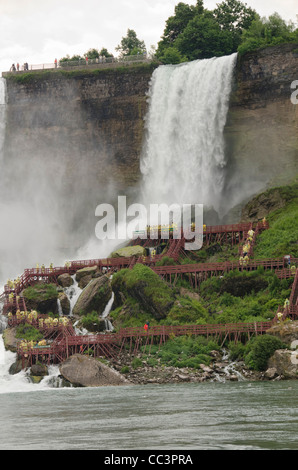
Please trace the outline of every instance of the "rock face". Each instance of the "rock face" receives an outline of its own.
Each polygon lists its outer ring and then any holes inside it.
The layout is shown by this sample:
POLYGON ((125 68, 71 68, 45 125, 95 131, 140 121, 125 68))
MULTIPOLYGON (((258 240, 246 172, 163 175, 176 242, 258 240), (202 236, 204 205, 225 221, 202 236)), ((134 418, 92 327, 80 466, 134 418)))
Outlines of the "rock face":
POLYGON ((73 309, 73 315, 84 315, 93 311, 96 311, 99 315, 103 312, 106 305, 111 297, 112 293, 112 289, 110 283, 109 277, 105 275, 101 276, 102 277, 92 279, 82 292, 79 297, 73 309))
POLYGON ((72 356, 61 364, 60 363, 59 369, 62 376, 70 382, 75 385, 86 387, 93 387, 115 385, 120 385, 129 384, 129 381, 118 372, 106 366, 94 358, 87 357, 82 355, 77 354, 72 356))
MULTIPOLYGON (((235 83, 231 98, 225 133, 227 166, 226 171, 226 197, 229 205, 236 205, 244 202, 265 189, 289 183, 297 173, 298 149, 298 106, 291 102, 291 83, 298 78, 298 64, 297 43, 276 46, 248 53, 238 59, 235 77, 235 83), (229 199, 230 194, 234 194, 233 201, 229 199)), ((232 221, 240 218, 241 205, 233 215, 232 221)))

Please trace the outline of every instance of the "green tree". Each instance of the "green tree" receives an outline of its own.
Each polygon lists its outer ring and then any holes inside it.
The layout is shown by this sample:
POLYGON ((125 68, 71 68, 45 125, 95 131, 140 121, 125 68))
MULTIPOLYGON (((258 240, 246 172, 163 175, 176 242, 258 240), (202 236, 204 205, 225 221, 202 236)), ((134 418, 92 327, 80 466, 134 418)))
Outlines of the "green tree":
POLYGON ((215 56, 227 55, 233 53, 233 40, 230 32, 221 28, 214 17, 213 13, 207 10, 205 10, 203 14, 195 16, 193 20, 190 21, 182 34, 180 35, 175 44, 178 50, 190 60, 209 58, 215 56))
POLYGON ((121 42, 115 49, 120 52, 120 55, 123 56, 137 55, 138 53, 142 53, 146 52, 146 47, 144 41, 138 39, 135 31, 131 29, 127 29, 127 36, 122 38, 121 42))
MULTIPOLYGON (((161 41, 158 43, 157 56, 160 57, 164 54, 165 49, 173 46, 176 40, 186 27, 190 20, 194 18, 198 11, 195 7, 181 2, 175 6, 174 15, 168 18, 161 41)), ((201 8, 202 6, 202 0, 201 3, 201 8)))
POLYGON ((233 44, 233 50, 236 51, 241 41, 241 37, 244 30, 248 29, 257 16, 256 11, 245 4, 238 0, 224 0, 222 3, 218 4, 216 9, 214 11, 214 16, 217 22, 223 30, 229 31, 231 33, 233 44))
POLYGON ((174 47, 169 47, 165 49, 163 54, 160 58, 163 64, 177 64, 188 61, 188 59, 186 56, 182 56, 182 54, 174 47))
POLYGON ((276 12, 267 19, 266 17, 261 18, 257 16, 248 29, 243 32, 241 43, 238 47, 238 52, 242 54, 248 51, 283 43, 288 42, 298 42, 298 29, 295 30, 293 22, 288 24, 283 20, 279 14, 276 12))

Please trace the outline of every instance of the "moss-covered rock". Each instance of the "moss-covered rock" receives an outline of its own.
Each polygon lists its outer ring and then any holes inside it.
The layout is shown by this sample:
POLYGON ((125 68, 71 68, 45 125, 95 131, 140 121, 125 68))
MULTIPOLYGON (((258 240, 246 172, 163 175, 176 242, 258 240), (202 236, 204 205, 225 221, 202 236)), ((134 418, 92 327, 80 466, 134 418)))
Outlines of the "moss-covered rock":
POLYGON ((76 272, 76 281, 79 283, 83 277, 87 276, 91 276, 91 277, 96 273, 98 272, 98 266, 93 266, 91 267, 87 267, 80 269, 76 272))
POLYGON ((128 300, 133 304, 133 300, 138 303, 137 308, 140 308, 144 313, 148 313, 153 316, 154 319, 159 320, 165 318, 173 305, 175 300, 175 297, 173 289, 160 279, 161 278, 148 267, 141 264, 137 264, 131 269, 123 269, 114 275, 112 281, 112 286, 115 296, 115 303, 116 307, 123 306, 128 300))
POLYGON ((100 314, 104 311, 106 305, 111 297, 112 293, 111 284, 108 276, 106 275, 100 276, 102 277, 92 279, 82 292, 79 297, 74 307, 73 312, 74 315, 85 315, 94 311, 100 314))
POLYGON ((35 310, 43 314, 46 314, 50 312, 56 314, 58 309, 57 304, 58 292, 56 286, 53 284, 47 284, 39 283, 24 289, 23 294, 26 302, 27 310, 35 310))

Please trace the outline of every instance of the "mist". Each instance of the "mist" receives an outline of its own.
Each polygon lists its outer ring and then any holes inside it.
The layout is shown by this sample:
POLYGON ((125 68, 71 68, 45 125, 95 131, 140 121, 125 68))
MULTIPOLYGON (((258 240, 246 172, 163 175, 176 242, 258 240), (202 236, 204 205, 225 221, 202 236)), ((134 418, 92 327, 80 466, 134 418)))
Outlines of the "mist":
MULTIPOLYGON (((28 114, 16 127, 18 132, 8 124, 9 117, 7 110, 5 94, 5 80, 1 79, 0 130, 0 213, 1 220, 0 241, 0 285, 4 284, 8 278, 15 278, 23 272, 25 268, 34 268, 36 264, 48 266, 51 262, 56 266, 63 265, 68 260, 79 259, 82 254, 95 258, 103 256, 106 248, 101 240, 96 239, 94 233, 96 221, 95 208, 99 203, 112 201, 116 189, 112 178, 101 183, 96 169, 106 157, 101 157, 101 150, 96 148, 96 142, 89 141, 89 149, 82 149, 75 137, 76 129, 82 127, 84 122, 84 110, 73 108, 72 94, 76 91, 66 85, 62 93, 65 103, 63 114, 57 117, 57 112, 61 112, 61 107, 55 98, 45 96, 45 103, 37 108, 31 102, 28 114), (51 134, 52 123, 61 122, 61 129, 51 134), (94 150, 90 157, 90 147, 94 150), (39 128, 38 123, 44 123, 39 128), (45 126, 49 131, 45 132, 45 126)), ((12 101, 10 107, 18 105, 12 101)))

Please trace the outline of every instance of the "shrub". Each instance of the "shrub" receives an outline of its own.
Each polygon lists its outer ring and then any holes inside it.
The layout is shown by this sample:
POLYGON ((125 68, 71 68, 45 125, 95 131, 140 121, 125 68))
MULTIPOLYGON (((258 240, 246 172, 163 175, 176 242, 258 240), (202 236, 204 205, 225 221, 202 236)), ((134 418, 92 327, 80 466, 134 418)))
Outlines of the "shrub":
POLYGON ((267 368, 267 364, 269 359, 277 349, 282 349, 286 347, 283 342, 279 339, 273 336, 269 335, 262 335, 254 338, 248 345, 247 351, 248 352, 245 358, 245 363, 251 368, 259 371, 263 371, 267 368))

